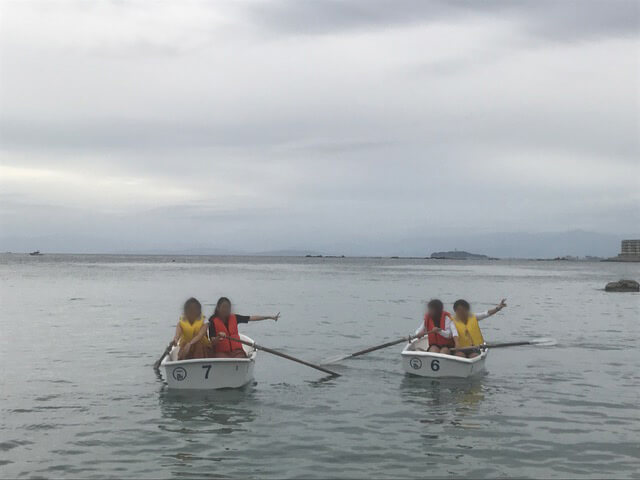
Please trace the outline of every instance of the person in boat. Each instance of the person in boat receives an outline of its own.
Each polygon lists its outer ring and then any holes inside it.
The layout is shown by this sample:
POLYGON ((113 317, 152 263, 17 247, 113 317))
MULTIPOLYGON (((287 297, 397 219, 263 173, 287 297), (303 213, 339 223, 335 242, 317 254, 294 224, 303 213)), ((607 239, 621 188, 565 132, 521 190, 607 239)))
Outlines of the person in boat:
MULTIPOLYGON (((507 306, 506 299, 502 299, 497 306, 484 312, 476 314, 471 313, 471 307, 468 301, 460 299, 453 304, 454 315, 453 319, 455 327, 458 333, 458 344, 459 348, 463 348, 481 345, 485 343, 480 327, 478 322, 491 316, 497 313, 507 306)), ((473 351, 467 352, 456 352, 457 356, 472 358, 479 355, 479 351, 473 351)))
POLYGON ((418 329, 415 334, 417 337, 421 338, 427 335, 429 343, 428 351, 434 353, 451 354, 450 348, 458 347, 458 334, 456 327, 450 314, 444 310, 444 306, 441 300, 437 299, 431 299, 427 305, 427 312, 424 318, 424 322, 418 329))
POLYGON ((206 336, 200 335, 201 330, 205 329, 206 320, 202 312, 202 307, 199 301, 192 297, 185 302, 183 309, 183 314, 178 321, 172 345, 177 345, 180 347, 178 355, 178 360, 182 360, 196 358, 203 358, 207 357, 210 343, 206 336))
POLYGON ((204 338, 207 332, 210 340, 209 356, 217 358, 226 358, 245 357, 246 355, 241 343, 233 341, 229 338, 239 338, 238 324, 272 319, 276 321, 280 318, 280 312, 274 315, 266 316, 254 315, 250 316, 238 315, 232 313, 232 306, 230 300, 226 297, 221 297, 217 302, 215 310, 208 323, 203 326, 198 334, 198 338, 204 338))

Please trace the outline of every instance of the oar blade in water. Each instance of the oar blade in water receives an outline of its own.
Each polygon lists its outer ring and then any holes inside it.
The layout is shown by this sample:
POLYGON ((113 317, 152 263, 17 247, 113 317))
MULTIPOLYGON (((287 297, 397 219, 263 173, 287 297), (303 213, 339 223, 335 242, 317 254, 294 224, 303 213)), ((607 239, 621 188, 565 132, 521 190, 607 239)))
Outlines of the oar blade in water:
POLYGON ((347 354, 349 355, 342 355, 338 356, 330 357, 320 362, 321 365, 328 365, 340 362, 344 360, 345 360, 351 356, 351 354, 347 354))
POLYGON ((544 346, 553 346, 557 345, 557 343, 556 339, 549 337, 543 337, 531 340, 531 344, 533 345, 544 346))

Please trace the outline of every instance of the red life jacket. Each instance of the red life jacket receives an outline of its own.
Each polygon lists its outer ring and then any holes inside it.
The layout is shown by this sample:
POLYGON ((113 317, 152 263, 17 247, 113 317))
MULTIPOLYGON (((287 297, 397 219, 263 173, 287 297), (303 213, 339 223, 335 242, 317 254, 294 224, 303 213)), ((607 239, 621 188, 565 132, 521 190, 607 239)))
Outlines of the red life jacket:
MULTIPOLYGON (((227 326, 220 318, 213 318, 210 322, 210 336, 212 340, 220 333, 224 333, 228 337, 239 338, 239 334, 236 317, 233 313, 229 317, 227 326)), ((214 351, 217 353, 229 352, 238 350, 242 350, 242 344, 226 339, 213 343, 214 351)))
MULTIPOLYGON (((433 345, 440 347, 453 347, 454 343, 453 338, 446 338, 439 334, 435 333, 430 333, 428 336, 428 341, 430 346, 433 345)), ((436 326, 431 316, 427 313, 424 318, 424 324, 427 332, 433 330, 436 326)), ((452 318, 448 312, 443 312, 440 319, 439 328, 444 330, 446 317, 452 318)))

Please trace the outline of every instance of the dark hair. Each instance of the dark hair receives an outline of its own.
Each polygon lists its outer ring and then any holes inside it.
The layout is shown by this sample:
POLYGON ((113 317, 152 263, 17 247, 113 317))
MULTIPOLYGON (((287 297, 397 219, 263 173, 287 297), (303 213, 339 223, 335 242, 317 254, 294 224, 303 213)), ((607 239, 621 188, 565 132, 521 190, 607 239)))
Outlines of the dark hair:
POLYGON ((434 325, 438 328, 443 328, 445 325, 440 325, 440 321, 444 310, 444 306, 442 301, 438 299, 433 299, 428 302, 427 307, 436 310, 439 314, 432 318, 434 325))
POLYGON ((189 307, 191 305, 197 305, 197 306, 200 311, 200 313, 202 312, 202 308, 201 304, 196 298, 192 297, 191 297, 184 303, 183 310, 186 314, 186 311, 189 307))
POLYGON ((470 310, 471 308, 470 303, 463 299, 458 299, 460 300, 455 301, 453 305, 453 310, 456 311, 458 307, 462 307, 468 309, 466 310, 470 310))
POLYGON ((231 306, 231 301, 226 297, 220 297, 216 304, 216 305, 212 318, 216 318, 219 314, 219 310, 222 304, 226 302, 227 303, 231 306))
POLYGON ((214 312, 209 319, 209 327, 208 332, 210 340, 216 336, 216 329, 213 320, 218 317, 220 308, 222 304, 226 302, 231 306, 231 301, 226 297, 220 297, 217 302, 214 312))

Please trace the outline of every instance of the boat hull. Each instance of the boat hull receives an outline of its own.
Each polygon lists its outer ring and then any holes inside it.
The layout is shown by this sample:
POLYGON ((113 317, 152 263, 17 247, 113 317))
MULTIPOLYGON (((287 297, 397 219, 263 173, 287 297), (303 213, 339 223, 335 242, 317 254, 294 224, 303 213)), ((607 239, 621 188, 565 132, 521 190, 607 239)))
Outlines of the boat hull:
POLYGON ((482 374, 485 370, 485 362, 488 354, 488 350, 484 350, 480 356, 473 358, 465 358, 428 352, 424 351, 428 348, 428 342, 424 339, 420 339, 406 345, 401 354, 404 370, 407 374, 425 377, 436 378, 468 378, 482 374))
MULTIPOLYGON (((169 389, 184 390, 207 390, 237 388, 243 387, 252 381, 257 350, 244 346, 248 358, 208 358, 177 361, 178 348, 174 347, 170 353, 161 364, 165 373, 164 377, 169 389)), ((248 337, 241 335, 242 340, 253 341, 248 337)))

